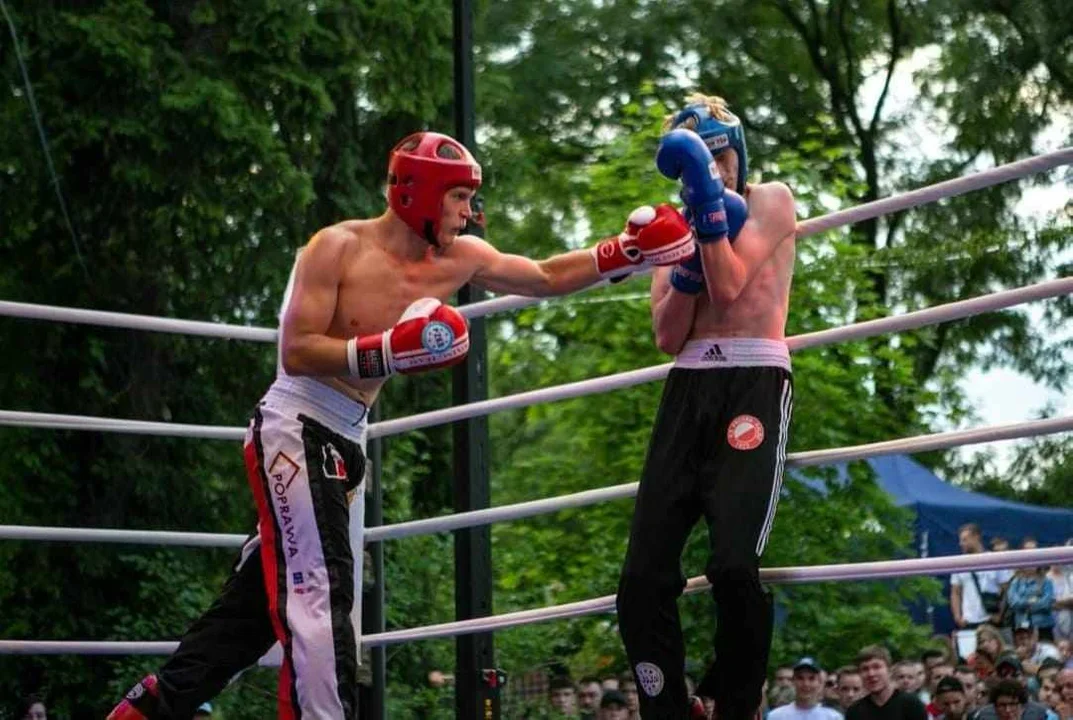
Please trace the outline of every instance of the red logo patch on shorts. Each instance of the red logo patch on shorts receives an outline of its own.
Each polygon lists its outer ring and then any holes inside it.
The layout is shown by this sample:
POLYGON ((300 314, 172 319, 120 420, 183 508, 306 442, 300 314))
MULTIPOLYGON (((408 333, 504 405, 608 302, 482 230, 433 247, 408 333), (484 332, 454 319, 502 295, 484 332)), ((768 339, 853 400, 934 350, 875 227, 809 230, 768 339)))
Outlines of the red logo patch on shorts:
POLYGON ((765 435, 764 427, 760 420, 751 415, 739 415, 730 422, 727 433, 727 440, 731 447, 738 450, 746 451, 755 449, 763 442, 765 435))

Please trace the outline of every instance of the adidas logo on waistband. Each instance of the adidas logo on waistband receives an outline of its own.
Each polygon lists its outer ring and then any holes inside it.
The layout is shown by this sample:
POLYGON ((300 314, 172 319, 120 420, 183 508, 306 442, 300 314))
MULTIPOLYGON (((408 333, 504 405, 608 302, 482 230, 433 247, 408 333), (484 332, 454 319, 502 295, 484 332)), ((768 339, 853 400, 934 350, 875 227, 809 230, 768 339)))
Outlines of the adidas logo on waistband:
POLYGON ((702 357, 702 361, 707 362, 723 362, 727 361, 727 357, 722 352, 718 344, 712 344, 705 352, 702 357))

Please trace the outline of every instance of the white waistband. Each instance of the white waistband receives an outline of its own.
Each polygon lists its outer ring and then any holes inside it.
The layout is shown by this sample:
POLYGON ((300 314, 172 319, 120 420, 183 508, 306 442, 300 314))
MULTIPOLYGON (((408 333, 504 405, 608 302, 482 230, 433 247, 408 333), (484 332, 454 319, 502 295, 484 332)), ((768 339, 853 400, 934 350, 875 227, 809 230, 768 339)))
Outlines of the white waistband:
POLYGON ((677 355, 675 361, 675 367, 689 369, 704 369, 746 367, 776 367, 791 371, 790 355, 785 341, 759 338, 702 338, 688 341, 677 355))
POLYGON ((263 397, 263 402, 278 408, 303 412, 342 436, 360 444, 364 448, 367 425, 368 409, 364 403, 353 399, 310 377, 279 375, 263 397))

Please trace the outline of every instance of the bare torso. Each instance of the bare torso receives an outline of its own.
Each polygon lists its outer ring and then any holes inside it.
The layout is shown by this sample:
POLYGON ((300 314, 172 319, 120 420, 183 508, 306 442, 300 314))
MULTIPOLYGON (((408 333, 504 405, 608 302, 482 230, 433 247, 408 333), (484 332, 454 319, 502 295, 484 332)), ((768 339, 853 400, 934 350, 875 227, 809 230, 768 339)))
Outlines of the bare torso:
POLYGON ((789 303, 789 296, 795 260, 795 238, 784 239, 766 230, 765 223, 767 185, 749 185, 746 196, 749 207, 749 217, 733 248, 743 258, 753 257, 763 258, 770 254, 734 302, 723 306, 714 306, 705 292, 700 294, 688 339, 723 337, 742 337, 776 339, 784 339, 789 303), (771 244, 781 242, 772 254, 771 244), (757 232, 747 232, 749 224, 757 232))
MULTIPOLYGON (((430 245, 421 257, 405 257, 391 252, 375 237, 377 225, 375 220, 350 220, 335 227, 347 230, 349 236, 342 262, 342 275, 333 316, 326 335, 341 339, 379 332, 392 327, 409 305, 420 298, 433 297, 445 302, 474 276, 478 262, 466 237, 458 237, 448 249, 436 250, 430 245)), ((319 377, 318 380, 368 406, 373 405, 384 380, 361 380, 349 377, 319 377)))

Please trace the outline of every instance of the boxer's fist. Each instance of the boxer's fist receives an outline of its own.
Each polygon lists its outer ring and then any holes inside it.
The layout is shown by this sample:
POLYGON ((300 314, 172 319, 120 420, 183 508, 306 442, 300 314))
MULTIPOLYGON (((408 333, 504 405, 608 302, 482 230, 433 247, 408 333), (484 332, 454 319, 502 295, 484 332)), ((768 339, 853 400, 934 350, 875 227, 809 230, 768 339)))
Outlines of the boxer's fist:
POLYGON ((383 332, 354 338, 347 342, 347 359, 351 375, 362 378, 382 378, 398 373, 409 374, 453 366, 465 359, 469 348, 468 323, 459 311, 433 298, 423 298, 411 304, 393 328, 383 332))
POLYGON ((682 184, 681 198, 691 212, 698 241, 702 243, 726 239, 729 231, 724 200, 725 188, 718 172, 714 157, 699 135, 690 130, 676 129, 666 134, 661 141, 656 157, 657 166, 661 173, 672 179, 680 179, 682 184))
POLYGON ((694 235, 688 221, 672 205, 664 204, 656 207, 654 219, 638 228, 634 242, 645 264, 658 266, 672 265, 694 254, 694 235))
POLYGON ((608 278, 614 282, 622 279, 642 266, 643 259, 639 250, 635 244, 638 230, 644 225, 650 223, 655 217, 655 209, 646 205, 637 208, 631 212, 624 229, 619 235, 607 238, 596 244, 591 250, 596 268, 601 277, 608 278))
POLYGON ((692 255, 693 237, 690 226, 674 208, 668 205, 662 205, 656 208, 645 206, 637 207, 629 216, 625 230, 618 236, 601 241, 592 250, 597 269, 602 277, 619 278, 643 266, 656 265, 670 265, 692 255))

